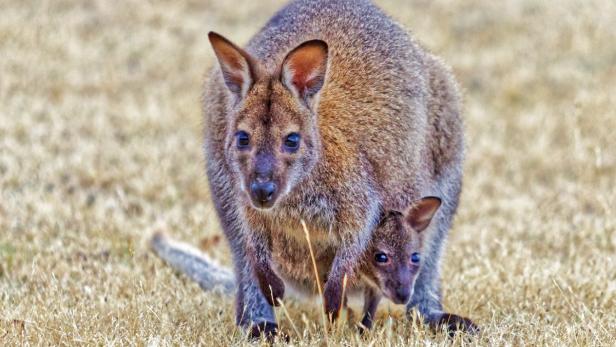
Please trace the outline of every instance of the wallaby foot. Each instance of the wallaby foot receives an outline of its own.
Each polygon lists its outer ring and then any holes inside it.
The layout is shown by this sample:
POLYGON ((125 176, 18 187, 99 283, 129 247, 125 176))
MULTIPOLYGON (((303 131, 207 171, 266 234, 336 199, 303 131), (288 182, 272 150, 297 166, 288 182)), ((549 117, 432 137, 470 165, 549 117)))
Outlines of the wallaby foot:
POLYGON ((479 326, 474 323, 471 319, 454 314, 450 313, 443 313, 432 318, 428 322, 431 327, 435 329, 440 329, 445 326, 450 337, 454 337, 455 333, 459 331, 474 335, 479 334, 480 330, 479 326))
POLYGON ((262 322, 251 325, 250 334, 249 336, 251 340, 256 340, 264 336, 266 340, 272 343, 277 336, 284 341, 289 343, 289 336, 285 334, 280 331, 277 324, 272 322, 262 322))

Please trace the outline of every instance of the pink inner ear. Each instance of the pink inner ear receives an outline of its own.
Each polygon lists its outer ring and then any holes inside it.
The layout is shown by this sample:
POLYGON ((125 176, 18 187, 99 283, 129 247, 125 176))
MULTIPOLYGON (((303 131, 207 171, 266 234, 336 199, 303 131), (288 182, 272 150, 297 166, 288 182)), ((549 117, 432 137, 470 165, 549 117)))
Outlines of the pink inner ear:
POLYGON ((410 222, 411 226, 415 231, 419 233, 423 231, 430 223, 431 219, 427 218, 428 219, 415 218, 417 219, 412 219, 410 222))
POLYGON ((428 227, 434 215, 437 211, 441 204, 441 200, 436 198, 425 198, 421 200, 407 212, 407 221, 411 226, 415 230, 419 233, 428 227))
POLYGON ((302 96, 307 92, 313 89, 317 84, 319 78, 311 78, 309 72, 303 72, 303 74, 295 74, 292 82, 295 87, 302 96))
POLYGON ((327 48, 324 43, 320 42, 308 42, 301 45, 289 54, 285 60, 284 67, 285 78, 298 93, 302 97, 316 93, 321 88, 326 70, 327 58, 327 48))
POLYGON ((225 82, 229 89, 233 92, 239 94, 246 85, 250 83, 253 77, 249 59, 243 51, 229 41, 218 34, 210 33, 209 36, 212 46, 219 61, 225 82))
POLYGON ((293 67, 293 72, 292 70, 293 77, 291 82, 298 93, 301 97, 312 95, 318 92, 322 86, 324 78, 321 73, 322 67, 318 66, 311 67, 303 66, 300 68, 293 67))
POLYGON ((227 84, 230 84, 239 91, 244 83, 249 82, 244 80, 248 74, 245 72, 249 67, 243 64, 247 64, 244 59, 238 52, 227 50, 223 50, 221 53, 221 60, 223 65, 223 71, 227 84))

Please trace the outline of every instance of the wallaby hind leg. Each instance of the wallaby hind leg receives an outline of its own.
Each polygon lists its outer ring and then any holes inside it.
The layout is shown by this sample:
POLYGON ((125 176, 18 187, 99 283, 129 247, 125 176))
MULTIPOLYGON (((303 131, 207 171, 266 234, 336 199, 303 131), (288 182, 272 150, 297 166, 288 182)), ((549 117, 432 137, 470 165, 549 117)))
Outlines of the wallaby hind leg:
POLYGON ((469 319, 443 311, 440 276, 440 262, 442 251, 458 205, 461 186, 460 179, 456 179, 443 183, 439 193, 443 198, 443 203, 437 216, 430 227, 430 239, 425 248, 425 262, 422 267, 415 284, 413 295, 407 307, 407 313, 416 308, 424 318, 426 324, 438 330, 445 325, 451 334, 457 330, 463 330, 473 334, 479 332, 479 327, 469 319))
MULTIPOLYGON (((439 264, 440 260, 440 244, 434 244, 443 241, 435 239, 430 247, 426 247, 423 258, 425 259, 420 272, 415 283, 413 294, 411 300, 407 306, 407 310, 410 314, 411 309, 417 309, 428 323, 439 319, 442 312, 439 264)), ((440 233, 442 230, 434 230, 435 233, 440 233)), ((437 226, 432 226, 429 228, 434 228, 437 226)))

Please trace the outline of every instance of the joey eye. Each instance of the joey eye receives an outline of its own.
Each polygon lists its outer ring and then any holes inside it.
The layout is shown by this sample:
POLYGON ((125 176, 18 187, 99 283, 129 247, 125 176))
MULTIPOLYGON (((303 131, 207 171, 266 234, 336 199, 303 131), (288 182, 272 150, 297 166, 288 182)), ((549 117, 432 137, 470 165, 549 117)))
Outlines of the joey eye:
POLYGON ((236 144, 238 149, 247 149, 250 144, 250 138, 248 134, 244 131, 239 131, 235 134, 236 140, 236 144))
POLYGON ((418 264, 420 262, 421 258, 419 253, 415 252, 416 253, 412 253, 411 258, 411 262, 415 264, 418 264))
POLYGON ((388 258, 386 254, 382 252, 377 252, 379 253, 376 253, 374 258, 377 263, 387 263, 389 259, 388 258))
POLYGON ((300 145, 300 140, 301 138, 299 133, 293 132, 286 136, 285 140, 284 141, 284 147, 286 150, 290 152, 294 152, 298 150, 300 145))

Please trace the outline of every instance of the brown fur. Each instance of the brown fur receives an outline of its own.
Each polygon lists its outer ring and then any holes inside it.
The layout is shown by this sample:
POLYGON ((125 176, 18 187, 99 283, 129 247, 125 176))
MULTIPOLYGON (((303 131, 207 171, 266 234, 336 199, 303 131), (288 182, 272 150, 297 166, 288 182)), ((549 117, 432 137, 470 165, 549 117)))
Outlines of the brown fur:
POLYGON ((260 288, 273 290, 273 298, 284 295, 284 283, 310 293, 315 286, 309 265, 300 221, 304 220, 308 225, 318 258, 331 259, 325 286, 325 304, 327 312, 335 316, 341 307, 341 301, 327 298, 341 298, 343 277, 356 278, 355 270, 383 210, 400 210, 425 194, 438 194, 447 201, 434 227, 434 236, 427 240, 427 257, 412 304, 431 317, 441 317, 438 266, 442 245, 456 208, 460 189, 463 140, 457 88, 450 74, 441 63, 421 48, 394 22, 368 1, 345 1, 304 0, 294 1, 278 13, 242 50, 217 34, 209 35, 222 71, 216 69, 207 85, 204 100, 207 167, 212 194, 226 235, 232 248, 239 284, 237 307, 239 325, 273 319, 272 311, 262 304, 267 300, 255 292, 254 272, 261 279, 260 288), (301 134, 300 146, 296 152, 286 151, 284 144, 289 133, 301 134), (242 149, 237 148, 238 130, 248 133, 251 145, 242 149), (264 184, 276 187, 266 200, 254 188, 264 184))

